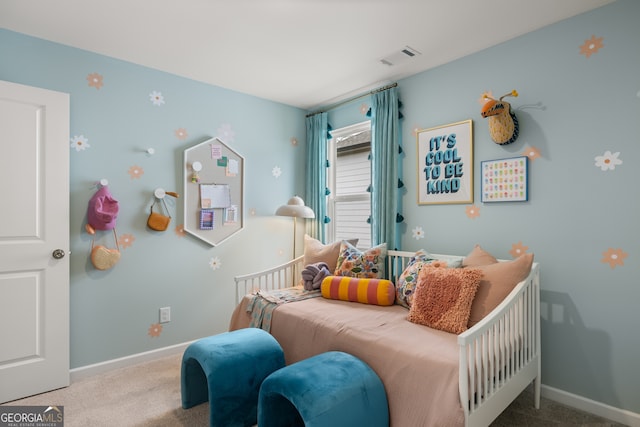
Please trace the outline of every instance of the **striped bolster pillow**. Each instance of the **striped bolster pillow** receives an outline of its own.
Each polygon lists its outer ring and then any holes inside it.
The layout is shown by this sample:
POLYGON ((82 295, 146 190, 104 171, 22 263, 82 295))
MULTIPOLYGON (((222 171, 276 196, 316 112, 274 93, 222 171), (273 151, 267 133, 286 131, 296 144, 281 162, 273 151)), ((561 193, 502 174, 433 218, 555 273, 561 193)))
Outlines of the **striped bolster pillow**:
POLYGON ((326 276, 321 283, 321 293, 324 298, 378 305, 385 306, 393 305, 395 298, 395 286, 390 280, 382 279, 378 279, 358 278, 342 276, 326 276))

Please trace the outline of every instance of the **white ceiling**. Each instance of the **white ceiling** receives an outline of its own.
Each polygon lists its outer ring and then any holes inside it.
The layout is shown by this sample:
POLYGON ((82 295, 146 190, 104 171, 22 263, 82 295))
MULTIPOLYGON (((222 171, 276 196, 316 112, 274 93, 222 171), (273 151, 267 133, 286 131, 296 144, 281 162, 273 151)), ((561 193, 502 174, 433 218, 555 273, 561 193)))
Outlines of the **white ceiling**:
POLYGON ((609 3, 614 0, 225 0, 0 0, 0 27, 124 60, 236 91, 306 109, 327 105, 500 43, 520 35, 609 3), (422 53, 405 63, 392 66, 381 64, 380 59, 395 57, 406 45, 422 53))

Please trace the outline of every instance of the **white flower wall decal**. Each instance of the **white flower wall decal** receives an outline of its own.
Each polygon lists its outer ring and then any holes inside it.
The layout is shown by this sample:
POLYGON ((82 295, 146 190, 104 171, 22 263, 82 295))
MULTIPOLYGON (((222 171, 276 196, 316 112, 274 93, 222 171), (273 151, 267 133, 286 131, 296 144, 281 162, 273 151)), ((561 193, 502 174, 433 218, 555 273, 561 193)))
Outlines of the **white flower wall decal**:
POLYGON ((425 237, 425 233, 421 226, 416 226, 412 231, 412 237, 417 240, 421 239, 425 237))
POLYGON ((606 151, 602 156, 595 156, 595 166, 600 168, 602 171, 615 170, 615 167, 622 164, 622 160, 618 158, 620 154, 620 152, 611 153, 610 151, 606 151))
POLYGON ((222 124, 218 129, 217 131, 220 138, 221 139, 225 142, 230 143, 234 142, 235 136, 235 132, 232 128, 230 124, 222 124))
POLYGON ((216 270, 220 268, 221 266, 221 261, 218 257, 214 257, 210 259, 209 264, 209 265, 212 270, 216 270))
POLYGON ((155 91, 154 91, 149 94, 150 101, 153 103, 154 106, 161 106, 166 103, 165 102, 164 98, 161 92, 155 91))
POLYGON ((91 146, 88 144, 88 140, 84 135, 80 135, 78 136, 74 136, 74 137, 70 139, 70 147, 75 148, 76 152, 83 151, 91 146))

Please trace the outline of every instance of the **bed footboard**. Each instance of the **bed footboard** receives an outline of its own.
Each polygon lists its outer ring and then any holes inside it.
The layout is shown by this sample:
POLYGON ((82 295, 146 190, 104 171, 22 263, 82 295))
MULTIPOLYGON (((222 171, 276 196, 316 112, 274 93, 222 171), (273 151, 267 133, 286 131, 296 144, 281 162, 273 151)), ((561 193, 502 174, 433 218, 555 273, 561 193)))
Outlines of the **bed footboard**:
POLYGON ((459 376, 459 390, 467 426, 487 426, 534 380, 534 406, 539 409, 540 399, 540 377, 541 369, 540 348, 539 265, 535 262, 528 277, 517 285, 501 304, 479 323, 458 336, 458 342, 460 355, 459 376))
POLYGON ((300 281, 301 277, 301 273, 304 268, 303 261, 305 257, 301 255, 297 258, 275 267, 257 272, 234 277, 236 290, 236 304, 239 303, 243 296, 258 289, 267 290, 281 289, 297 285, 300 281))

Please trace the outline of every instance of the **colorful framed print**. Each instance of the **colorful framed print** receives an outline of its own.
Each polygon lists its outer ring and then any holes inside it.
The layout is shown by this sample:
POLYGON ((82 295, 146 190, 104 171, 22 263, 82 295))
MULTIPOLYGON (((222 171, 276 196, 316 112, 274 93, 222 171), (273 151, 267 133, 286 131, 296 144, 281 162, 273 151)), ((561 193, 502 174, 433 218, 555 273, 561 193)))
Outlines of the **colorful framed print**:
POLYGON ((520 156, 516 157, 496 160, 485 161, 481 162, 481 170, 482 184, 481 199, 483 203, 488 202, 503 202, 524 201, 528 200, 528 156, 520 156))
POLYGON ((472 119, 464 121, 417 131, 417 170, 418 176, 417 199, 418 205, 465 203, 473 203, 474 192, 473 183, 473 148, 472 119))

